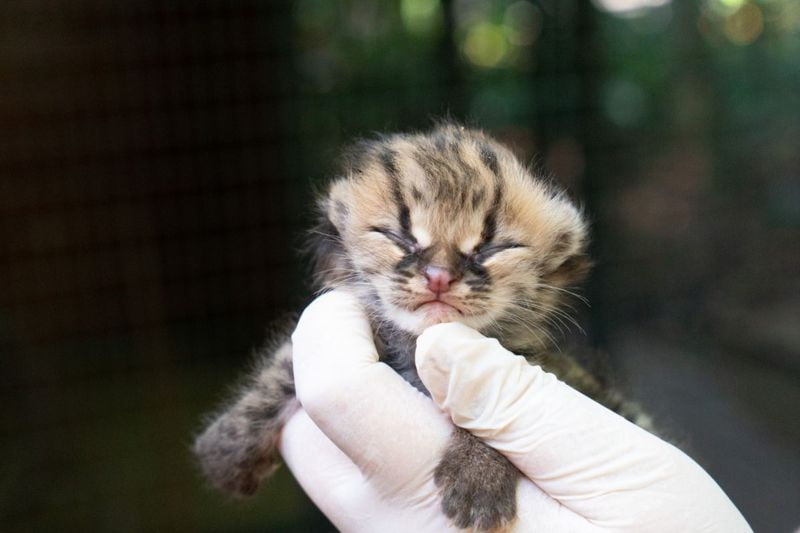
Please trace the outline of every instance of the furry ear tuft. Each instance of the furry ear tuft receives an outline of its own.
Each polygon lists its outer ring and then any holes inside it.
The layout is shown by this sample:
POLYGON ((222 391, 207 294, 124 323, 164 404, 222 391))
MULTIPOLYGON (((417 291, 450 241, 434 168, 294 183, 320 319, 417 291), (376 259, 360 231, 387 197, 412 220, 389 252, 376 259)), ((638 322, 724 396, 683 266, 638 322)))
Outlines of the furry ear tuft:
POLYGON ((581 252, 567 257, 557 268, 541 277, 545 282, 556 287, 572 287, 580 284, 587 276, 593 264, 587 255, 581 252))
POLYGON ((308 234, 306 249, 311 258, 314 286, 316 290, 331 288, 341 285, 347 276, 348 268, 348 263, 340 229, 344 227, 348 213, 344 198, 342 197, 343 181, 334 182, 327 194, 318 202, 318 211, 317 222, 308 234))
POLYGON ((542 278, 548 283, 558 287, 565 287, 578 285, 584 280, 592 266, 592 262, 586 254, 587 238, 587 230, 586 223, 578 209, 571 207, 572 214, 567 222, 567 229, 556 234, 553 238, 548 256, 545 261, 545 272, 542 278))
POLYGON ((321 214, 316 225, 310 230, 307 240, 306 249, 311 258, 314 287, 316 290, 334 287, 336 280, 340 278, 342 271, 341 266, 344 260, 344 250, 339 232, 326 215, 321 214))

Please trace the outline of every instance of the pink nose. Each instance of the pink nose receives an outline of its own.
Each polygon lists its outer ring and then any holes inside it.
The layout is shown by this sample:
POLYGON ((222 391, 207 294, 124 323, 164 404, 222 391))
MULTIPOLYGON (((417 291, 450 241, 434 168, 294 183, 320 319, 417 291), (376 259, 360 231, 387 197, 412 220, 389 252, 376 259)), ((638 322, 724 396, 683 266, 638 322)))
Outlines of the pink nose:
POLYGON ((424 275, 427 281, 427 288, 432 292, 437 294, 447 292, 449 291, 451 284, 455 281, 451 272, 445 268, 434 266, 427 266, 424 270, 424 275))

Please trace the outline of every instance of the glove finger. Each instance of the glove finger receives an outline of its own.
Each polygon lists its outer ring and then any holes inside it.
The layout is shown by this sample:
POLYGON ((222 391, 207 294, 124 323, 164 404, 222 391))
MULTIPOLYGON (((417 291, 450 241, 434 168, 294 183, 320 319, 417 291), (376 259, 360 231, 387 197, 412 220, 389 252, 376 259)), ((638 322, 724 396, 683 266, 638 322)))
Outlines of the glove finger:
POLYGON ((675 448, 576 391, 549 374, 508 351, 497 342, 461 324, 443 324, 429 328, 418 338, 416 358, 420 376, 434 399, 451 417, 455 424, 472 432, 505 455, 529 478, 556 500, 597 525, 639 531, 688 530, 700 524, 712 531, 746 531, 747 527, 740 515, 714 481, 690 459, 675 448))
MULTIPOLYGON (((375 531, 405 533, 409 531, 420 533, 459 532, 442 514, 439 499, 434 488, 429 486, 430 493, 413 501, 396 498, 387 499, 343 452, 337 448, 301 409, 290 418, 283 430, 279 447, 286 464, 310 498, 340 531, 371 533, 375 531)), ((597 528, 558 503, 529 480, 523 478, 519 483, 517 496, 518 517, 511 528, 511 532, 544 531, 555 533, 599 532, 597 528)))
POLYGON ((307 413, 319 429, 386 495, 397 495, 407 499, 430 494, 433 486, 432 473, 452 431, 452 424, 428 398, 411 386, 385 364, 379 363, 368 322, 356 299, 343 291, 333 291, 320 297, 304 311, 293 337, 294 367, 297 396, 307 413))
POLYGON ((311 499, 340 531, 367 532, 382 531, 404 533, 410 530, 438 532, 458 531, 449 525, 439 509, 438 499, 432 493, 426 498, 417 498, 414 503, 394 501, 385 498, 354 462, 331 442, 302 409, 290 418, 283 430, 279 447, 284 460, 301 486, 311 499))

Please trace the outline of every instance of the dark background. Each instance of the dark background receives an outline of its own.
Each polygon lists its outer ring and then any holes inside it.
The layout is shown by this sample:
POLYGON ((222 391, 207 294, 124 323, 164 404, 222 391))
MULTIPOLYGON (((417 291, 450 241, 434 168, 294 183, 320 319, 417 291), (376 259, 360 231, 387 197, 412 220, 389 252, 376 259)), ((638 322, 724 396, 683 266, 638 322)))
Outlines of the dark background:
POLYGON ((187 451, 202 414, 215 406, 276 319, 308 302, 307 271, 298 253, 314 187, 330 176, 337 153, 351 139, 376 132, 426 128, 445 114, 487 129, 567 186, 593 220, 595 271, 585 292, 592 304, 578 311, 586 333, 575 336, 606 356, 617 377, 653 412, 662 427, 713 475, 758 531, 788 532, 800 525, 800 5, 796 0, 596 0, 485 1, 410 0, 169 2, 76 0, 49 2, 5 0, 0 6, 0 449, 0 524, 8 531, 312 531, 329 529, 284 470, 249 503, 230 503, 204 487, 187 451))

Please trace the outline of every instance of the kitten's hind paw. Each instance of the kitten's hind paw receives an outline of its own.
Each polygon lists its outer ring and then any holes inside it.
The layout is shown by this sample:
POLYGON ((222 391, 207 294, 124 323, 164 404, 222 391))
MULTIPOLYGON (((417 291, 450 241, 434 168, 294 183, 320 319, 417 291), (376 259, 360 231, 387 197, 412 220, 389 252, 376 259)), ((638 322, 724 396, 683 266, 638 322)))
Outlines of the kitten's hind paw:
POLYGON ((442 494, 442 508, 445 514, 458 528, 470 528, 477 531, 496 531, 502 529, 516 518, 516 488, 520 473, 505 457, 470 434, 462 430, 456 430, 441 461, 434 472, 434 479, 442 494))
POLYGON ((270 475, 278 467, 278 461, 274 446, 267 435, 252 433, 252 428, 223 416, 210 425, 195 441, 193 451, 199 462, 205 476, 212 486, 229 495, 239 497, 249 496, 256 492, 262 479, 270 475))

